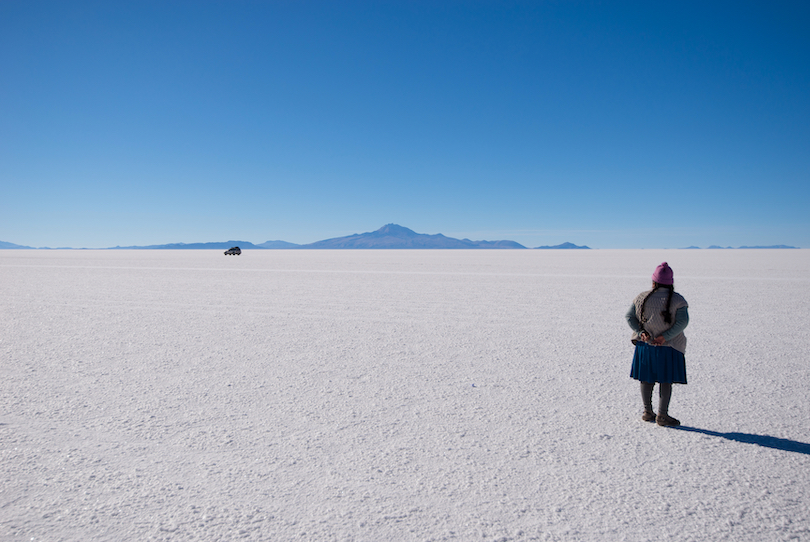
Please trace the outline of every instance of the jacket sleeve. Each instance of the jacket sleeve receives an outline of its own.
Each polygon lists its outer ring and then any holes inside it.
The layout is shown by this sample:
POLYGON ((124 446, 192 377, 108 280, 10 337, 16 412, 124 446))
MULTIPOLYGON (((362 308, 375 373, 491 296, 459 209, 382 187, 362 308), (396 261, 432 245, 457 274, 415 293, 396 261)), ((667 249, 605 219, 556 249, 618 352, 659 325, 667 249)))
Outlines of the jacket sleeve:
POLYGON ((686 306, 679 308, 676 312, 674 324, 669 329, 662 333, 662 335, 666 341, 669 341, 681 333, 687 326, 689 321, 688 308, 686 306))
POLYGON ((627 322, 630 327, 636 332, 641 331, 641 324, 636 314, 635 304, 633 304, 627 312, 625 316, 627 322))

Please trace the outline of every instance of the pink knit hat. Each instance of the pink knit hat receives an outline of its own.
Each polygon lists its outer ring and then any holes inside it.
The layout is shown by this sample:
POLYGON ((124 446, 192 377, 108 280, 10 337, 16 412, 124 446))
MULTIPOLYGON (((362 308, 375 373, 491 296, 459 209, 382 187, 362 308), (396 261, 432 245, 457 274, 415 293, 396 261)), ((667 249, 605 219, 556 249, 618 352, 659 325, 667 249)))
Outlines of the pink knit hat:
POLYGON ((672 269, 668 266, 667 262, 663 262, 656 268, 652 276, 652 280, 658 284, 667 285, 671 285, 674 283, 673 278, 673 273, 672 269))

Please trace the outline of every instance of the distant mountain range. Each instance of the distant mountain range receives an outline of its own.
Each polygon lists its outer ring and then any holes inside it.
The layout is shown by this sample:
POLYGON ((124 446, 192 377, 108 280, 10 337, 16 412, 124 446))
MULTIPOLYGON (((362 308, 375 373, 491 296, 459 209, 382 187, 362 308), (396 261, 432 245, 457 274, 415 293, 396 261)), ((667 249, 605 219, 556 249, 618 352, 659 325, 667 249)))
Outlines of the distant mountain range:
POLYGON ((31 249, 35 247, 24 246, 18 245, 12 243, 0 241, 0 249, 31 249))
MULTIPOLYGON (((737 247, 740 249, 797 249, 798 247, 791 246, 785 245, 772 245, 768 246, 743 246, 737 247)), ((730 249, 734 247, 722 247, 713 245, 708 247, 710 249, 724 249, 722 248, 730 249)))
POLYGON ((483 248, 526 249, 524 246, 512 241, 472 241, 468 239, 459 240, 439 234, 431 235, 417 233, 407 228, 394 224, 388 224, 375 231, 319 241, 303 245, 280 241, 269 241, 259 244, 236 240, 221 242, 187 244, 181 243, 162 245, 119 247, 113 248, 120 249, 225 249, 238 245, 243 250, 248 249, 479 249, 483 248))
POLYGON ((468 239, 458 239, 447 237, 441 234, 419 234, 408 228, 393 224, 388 224, 375 231, 336 238, 328 239, 309 244, 299 246, 298 248, 313 249, 483 249, 525 249, 526 247, 515 242, 506 240, 494 241, 472 241, 468 239))
MULTIPOLYGON (((517 242, 507 240, 489 241, 484 240, 474 241, 467 239, 458 239, 447 237, 441 234, 419 234, 408 228, 394 224, 388 224, 375 231, 324 240, 302 245, 279 240, 255 244, 246 241, 234 240, 223 242, 189 243, 175 243, 162 245, 111 247, 110 250, 156 250, 201 249, 226 250, 231 247, 238 246, 243 250, 260 249, 527 249, 517 242)), ((582 249, 589 250, 588 246, 579 246, 569 242, 558 245, 534 247, 538 249, 582 249)), ((740 249, 793 249, 798 247, 783 245, 771 246, 741 246, 740 249)), ((30 249, 35 248, 0 241, 0 249, 30 249)), ((724 247, 710 246, 709 249, 719 249, 724 247)), ((700 247, 687 247, 694 250, 700 247)))
POLYGON ((245 241, 231 240, 232 241, 220 242, 192 243, 176 243, 161 245, 137 246, 132 246, 120 247, 122 246, 111 247, 110 250, 165 250, 192 249, 198 250, 201 249, 209 249, 226 250, 231 247, 238 246, 243 249, 259 249, 263 247, 245 241))
POLYGON ((564 243, 559 245, 549 246, 545 246, 535 247, 538 249, 591 249, 587 246, 579 246, 569 242, 564 243))
MULTIPOLYGON (((736 247, 739 249, 797 249, 798 247, 791 246, 785 245, 771 245, 767 246, 744 246, 736 247)), ((727 246, 729 247, 723 247, 715 245, 712 245, 706 248, 709 249, 735 249, 735 247, 727 246)), ((699 249, 702 247, 694 246, 689 246, 684 249, 699 249)))

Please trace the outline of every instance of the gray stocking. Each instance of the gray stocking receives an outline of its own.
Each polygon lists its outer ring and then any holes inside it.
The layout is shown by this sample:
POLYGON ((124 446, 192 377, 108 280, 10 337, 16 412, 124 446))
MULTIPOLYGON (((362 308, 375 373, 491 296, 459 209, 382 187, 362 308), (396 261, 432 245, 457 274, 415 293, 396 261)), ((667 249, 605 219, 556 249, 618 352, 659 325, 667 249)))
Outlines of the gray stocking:
POLYGON ((652 398, 654 386, 654 383, 641 382, 641 391, 644 408, 646 412, 654 412, 652 406, 652 398))
POLYGON ((659 414, 666 416, 668 413, 668 407, 671 399, 672 391, 672 383, 659 383, 659 414))

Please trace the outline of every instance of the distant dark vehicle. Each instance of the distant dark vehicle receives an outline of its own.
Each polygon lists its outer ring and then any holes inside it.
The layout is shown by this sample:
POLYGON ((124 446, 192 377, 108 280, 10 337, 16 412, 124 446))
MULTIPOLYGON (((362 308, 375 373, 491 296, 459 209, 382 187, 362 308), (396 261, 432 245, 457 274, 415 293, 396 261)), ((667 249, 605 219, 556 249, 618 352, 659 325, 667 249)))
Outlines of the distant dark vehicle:
POLYGON ((233 247, 224 252, 225 255, 241 255, 241 249, 237 246, 238 247, 233 247))

